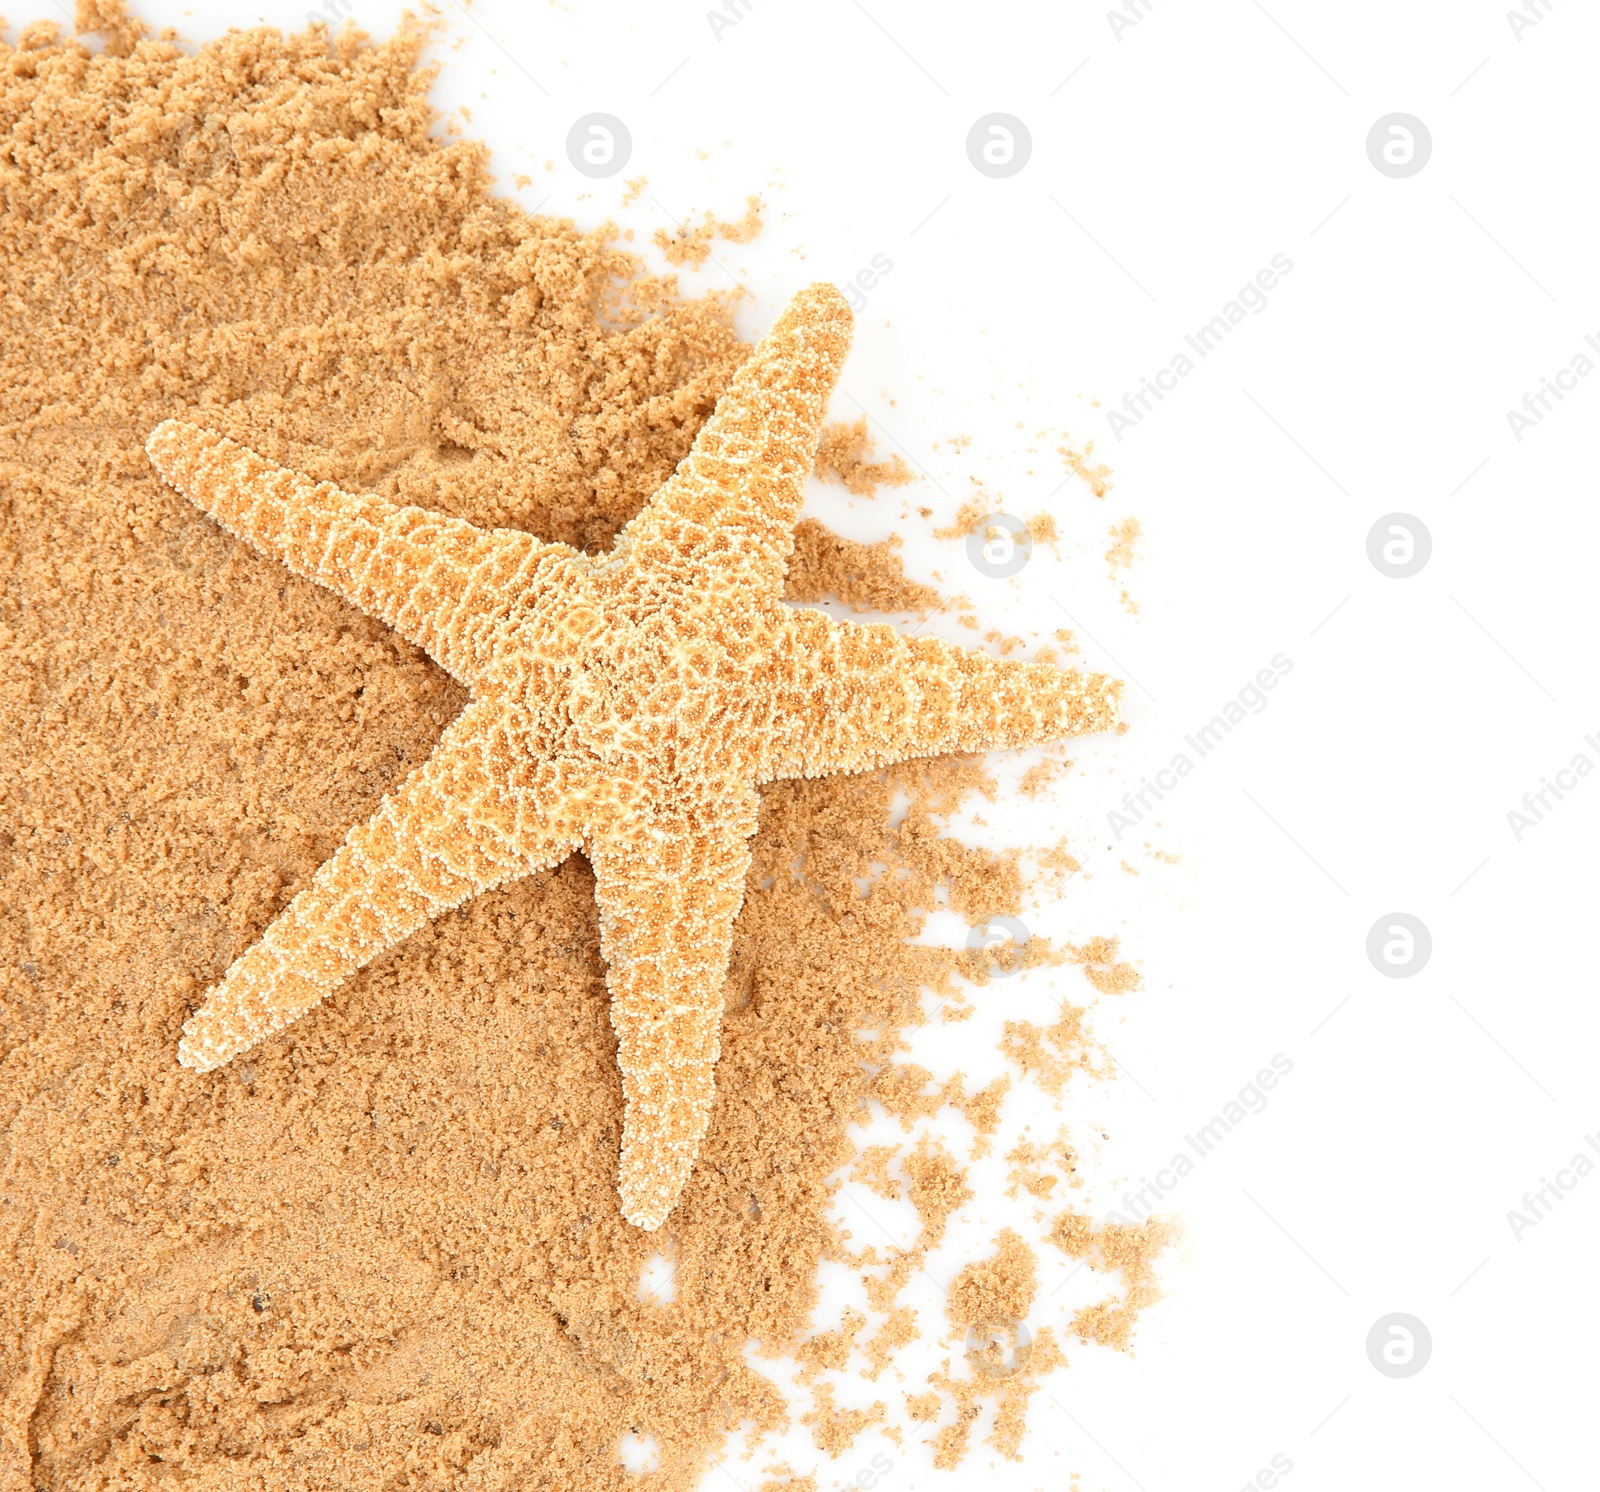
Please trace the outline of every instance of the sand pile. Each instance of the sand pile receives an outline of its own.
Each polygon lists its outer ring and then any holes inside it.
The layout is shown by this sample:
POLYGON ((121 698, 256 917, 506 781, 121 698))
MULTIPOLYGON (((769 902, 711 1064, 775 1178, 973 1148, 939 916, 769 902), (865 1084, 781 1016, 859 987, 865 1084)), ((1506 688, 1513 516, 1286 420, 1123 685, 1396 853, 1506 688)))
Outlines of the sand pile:
MULTIPOLYGON (((692 1484, 731 1425, 784 1422, 777 1392, 744 1364, 746 1342, 784 1351, 805 1333, 818 1260, 833 1249, 826 1178, 854 1154, 848 1130, 928 985, 944 988, 971 957, 909 945, 936 881, 985 912, 1014 911, 1020 888, 1012 863, 935 839, 936 820, 975 779, 962 764, 768 789, 728 984, 717 1110, 671 1234, 677 1301, 668 1308, 639 1299, 640 1266, 663 1242, 622 1222, 614 1189, 621 1104, 589 868, 581 856, 431 924, 278 1039, 203 1077, 175 1065, 179 1028, 204 991, 431 745, 464 702, 462 689, 386 628, 232 540, 156 479, 140 447, 159 420, 185 413, 285 463, 359 489, 601 551, 681 458, 745 352, 716 298, 684 299, 607 240, 494 199, 480 147, 434 140, 415 33, 376 49, 322 35, 235 34, 190 57, 102 4, 105 50, 96 57, 40 22, 0 53, 0 1252, 0 1488, 195 1487, 621 1488, 624 1431, 655 1438, 665 1486, 692 1484), (914 810, 891 828, 897 790, 914 810)), ((889 549, 852 551, 821 531, 803 547, 790 592, 915 606, 889 549)))

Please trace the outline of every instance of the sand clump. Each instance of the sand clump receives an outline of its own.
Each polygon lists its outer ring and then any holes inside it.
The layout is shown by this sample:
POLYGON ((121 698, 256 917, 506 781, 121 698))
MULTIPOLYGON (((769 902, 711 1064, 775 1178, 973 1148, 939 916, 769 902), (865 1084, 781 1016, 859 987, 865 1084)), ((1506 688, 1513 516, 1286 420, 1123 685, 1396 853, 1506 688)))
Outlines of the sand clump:
MULTIPOLYGON (((1105 553, 1108 579, 1115 585, 1121 586, 1118 572, 1130 568, 1136 560, 1135 546, 1143 536, 1143 530, 1138 518, 1128 517, 1121 520, 1109 530, 1111 543, 1105 553)), ((1127 589, 1122 586, 1119 598, 1120 604, 1131 614, 1137 614, 1140 608, 1127 589)))
POLYGON ((957 1372, 953 1362, 928 1377, 933 1395, 907 1395, 907 1409, 912 1418, 931 1422, 946 1419, 933 1438, 935 1467, 953 1470, 967 1456, 973 1431, 986 1404, 993 1404, 993 1416, 985 1440, 1009 1459, 1019 1459, 1028 1403, 1043 1377, 1066 1363, 1049 1325, 1030 1332, 1026 1324, 1038 1287, 1037 1255, 1019 1233, 1003 1228, 994 1240, 993 1253, 966 1266, 950 1284, 945 1311, 960 1343, 964 1371, 957 1372), (945 1413, 946 1405, 954 1409, 953 1418, 945 1413))
MULTIPOLYGON (((663 1489, 694 1486, 734 1424, 774 1429, 804 1418, 744 1356, 801 1348, 817 1298, 816 1263, 836 1250, 830 1178, 855 1155, 850 1131, 926 991, 954 993, 968 953, 911 944, 936 898, 989 913, 1017 911, 1023 882, 1014 860, 952 845, 937 823, 982 781, 961 761, 765 789, 726 983, 718 1096, 698 1168, 670 1229, 676 1299, 641 1301, 640 1272, 663 1242, 621 1222, 614 1189, 622 1106, 590 868, 582 856, 466 903, 370 966, 301 1023, 206 1076, 176 1066, 178 1031, 202 995, 461 711, 466 691, 391 630, 231 539, 155 478, 141 447, 161 419, 181 414, 276 452, 314 451, 340 485, 601 553, 682 458, 746 353, 719 299, 684 299, 612 241, 495 199, 481 146, 435 138, 417 31, 372 49, 352 34, 235 32, 190 57, 100 1, 100 56, 35 22, 0 57, 0 733, 0 1488, 218 1487, 616 1490, 636 1484, 616 1455, 627 1431, 656 1440, 663 1489)), ((881 1371, 918 1328, 887 1283, 851 1347, 881 1371)), ((943 1465, 966 1449, 976 1389, 933 1387, 923 1407, 943 1465)), ((931 1146, 901 1167, 931 1226, 966 1182, 931 1146)), ((1015 1454, 1027 1381, 1059 1358, 1041 1327, 1026 1374, 1000 1381, 994 1443, 1015 1454)), ((842 1446, 875 1419, 814 1395, 817 1438, 842 1446)), ((948 1093, 992 1136, 1005 1089, 948 1093)), ((842 1336, 813 1349, 818 1374, 849 1358, 842 1336)), ((790 590, 823 584, 801 559, 790 590)))
POLYGON ((1088 439, 1080 450, 1068 442, 1057 449, 1067 470, 1082 479, 1089 487, 1096 498, 1104 499, 1113 488, 1111 469, 1103 461, 1090 464, 1094 449, 1094 439, 1088 439))
POLYGON ((786 595, 791 599, 809 603, 835 597, 857 611, 910 611, 925 615, 941 606, 941 597, 934 588, 907 578, 898 551, 901 541, 897 534, 876 543, 863 543, 840 536, 815 519, 802 519, 794 530, 795 552, 791 558, 786 595))
POLYGON ((818 476, 842 484, 855 496, 874 498, 880 486, 899 487, 914 481, 914 474, 899 453, 893 453, 886 462, 869 459, 874 444, 864 415, 852 424, 836 423, 824 427, 819 438, 815 466, 818 476))
MULTIPOLYGON (((745 215, 734 221, 719 220, 707 209, 698 225, 688 220, 679 224, 671 235, 664 229, 654 230, 653 241, 669 264, 699 269, 711 256, 712 243, 718 239, 735 243, 752 242, 764 227, 761 215, 763 205, 758 195, 747 198, 745 215)), ((642 178, 639 190, 643 189, 642 178)))
POLYGON ((1140 1313, 1162 1297, 1154 1266, 1156 1260, 1179 1239, 1179 1228, 1169 1219, 1154 1217, 1138 1224, 1108 1223, 1097 1229, 1090 1217, 1070 1211, 1059 1216, 1052 1226, 1049 1240, 1072 1258, 1085 1260, 1094 1272, 1118 1275, 1124 1291, 1076 1311, 1070 1328, 1082 1342, 1096 1342, 1131 1352, 1134 1327, 1140 1313))

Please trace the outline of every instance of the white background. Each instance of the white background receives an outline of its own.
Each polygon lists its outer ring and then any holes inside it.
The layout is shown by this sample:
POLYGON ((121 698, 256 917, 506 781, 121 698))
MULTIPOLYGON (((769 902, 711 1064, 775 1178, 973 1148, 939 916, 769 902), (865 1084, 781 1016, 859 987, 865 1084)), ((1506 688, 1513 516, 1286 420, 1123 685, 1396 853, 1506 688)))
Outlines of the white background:
MULTIPOLYGON (((1590 917, 1600 776, 1587 779, 1518 843, 1505 815, 1600 732, 1593 676, 1594 428, 1600 377, 1588 378, 1519 443, 1505 415, 1600 332, 1594 288, 1596 14, 1565 0, 1518 36, 1502 4, 1159 0, 1119 35, 1096 4, 933 7, 901 0, 756 1, 718 35, 697 3, 558 5, 446 6, 437 103, 472 110, 464 133, 490 142, 503 190, 525 171, 524 206, 649 231, 707 208, 736 219, 751 192, 765 197, 767 228, 753 245, 722 244, 690 286, 749 286, 739 324, 753 338, 804 281, 848 279, 879 253, 893 261, 862 316, 835 418, 871 414, 881 453, 899 449, 921 474, 915 486, 852 505, 839 487, 814 487, 811 511, 861 538, 903 532, 910 570, 970 596, 985 626, 1042 638, 1073 615, 1089 663, 1128 676, 1128 735, 1087 748, 1054 801, 980 807, 993 843, 1071 841, 1089 873, 1027 921, 1056 938, 1115 932, 1145 974, 1145 991, 1102 1004, 1097 1027, 1124 1071, 1117 1083, 1075 1085, 1060 1113, 1027 1083, 1015 1089, 1006 1135, 1071 1128, 1098 1216, 1167 1159, 1277 1052, 1294 1072, 1164 1203, 1188 1232, 1132 1358, 1084 1347, 1034 1401, 1021 1466, 978 1444, 960 1478, 1020 1488, 1235 1489, 1287 1456, 1286 1487, 1592 1488, 1595 1175, 1517 1240, 1506 1215, 1600 1131, 1590 917), (1066 538, 1010 582, 986 581, 914 509, 948 522, 977 477, 1008 513, 1054 512, 1066 538), (1105 815, 1279 652, 1294 671, 1139 831, 1115 844, 1105 815), (1119 443, 1105 413, 1278 254, 1294 268, 1235 332, 1119 443), (564 156, 568 126, 593 110, 627 121, 633 158, 615 179, 587 181, 564 156), (1421 917, 1433 936, 1432 961, 1412 979, 1382 978, 1364 953, 1369 927, 1394 910, 1421 917), (994 181, 968 163, 967 129, 994 110, 1023 119, 1034 144, 1025 170, 994 181), (1395 510, 1420 517, 1434 544, 1424 571, 1396 581, 1368 563, 1367 530, 1395 510), (1395 1381, 1368 1363, 1367 1330, 1392 1311, 1425 1321, 1434 1346, 1421 1373, 1395 1381), (1395 110, 1424 120, 1434 147, 1421 173, 1392 180, 1368 162, 1368 128, 1395 110), (1110 522, 1133 514, 1146 528, 1126 613, 1102 561, 1110 522), (1055 452, 1093 436, 1117 486, 1098 502, 1055 452), (624 209, 623 180, 641 173, 648 188, 624 209)), ((919 1034, 914 1058, 980 1082, 1004 1069, 992 1043, 1004 1018, 1050 1019, 1053 995, 1090 996, 1074 970, 991 984, 974 1022, 919 1034)), ((1008 1221, 1039 1237, 1036 1208, 1006 1201, 1003 1160, 973 1167, 974 1200, 906 1298, 936 1327, 942 1285, 1008 1221)), ((781 1452, 830 1486, 951 1487, 913 1427, 900 1448, 870 1432, 835 1463, 792 1436, 781 1452)), ((145 5, 142 14, 198 42, 233 24, 303 25, 305 5, 145 5)), ((912 1212, 850 1185, 838 1210, 860 1244, 911 1235, 912 1212)), ((949 1351, 911 1353, 876 1385, 841 1382, 841 1403, 901 1402, 949 1351)), ((1099 1293, 1046 1244, 1036 1326, 1099 1293)), ((754 1487, 772 1456, 741 1460, 737 1443, 706 1485, 754 1487)), ((831 1267, 819 1326, 860 1295, 831 1267)), ((355 0, 355 21, 387 36, 399 7, 355 0)), ((948 1111, 936 1129, 962 1155, 971 1132, 948 1111)), ((928 626, 973 642, 948 616, 928 626)))

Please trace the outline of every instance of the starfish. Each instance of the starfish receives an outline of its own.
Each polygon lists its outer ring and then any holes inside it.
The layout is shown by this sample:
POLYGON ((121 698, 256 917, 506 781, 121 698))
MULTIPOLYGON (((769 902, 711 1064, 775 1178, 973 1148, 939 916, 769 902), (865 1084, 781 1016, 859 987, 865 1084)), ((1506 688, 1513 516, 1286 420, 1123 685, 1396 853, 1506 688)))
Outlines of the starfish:
POLYGON ((726 970, 749 863, 760 785, 783 779, 862 772, 912 758, 1020 745, 1114 726, 1120 681, 982 653, 784 605, 781 592, 825 405, 850 346, 851 311, 832 285, 802 290, 734 378, 684 460, 603 556, 342 489, 277 465, 222 435, 170 419, 153 430, 146 449, 159 475, 228 531, 391 626, 469 688, 472 697, 426 759, 344 842, 184 1023, 178 1061, 208 1072, 305 1014, 364 966, 449 907, 583 850, 591 861, 625 1108, 617 1182, 624 1217, 644 1230, 659 1228, 679 1199, 711 1115, 726 970))

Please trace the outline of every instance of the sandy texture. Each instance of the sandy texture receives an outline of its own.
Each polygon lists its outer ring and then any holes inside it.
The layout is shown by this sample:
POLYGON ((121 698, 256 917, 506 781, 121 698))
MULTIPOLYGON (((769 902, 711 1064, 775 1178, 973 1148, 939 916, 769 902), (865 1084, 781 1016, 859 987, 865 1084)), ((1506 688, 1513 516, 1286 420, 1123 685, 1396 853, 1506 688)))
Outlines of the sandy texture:
MULTIPOLYGON (((752 196, 747 199, 746 211, 742 219, 735 221, 719 221, 708 209, 699 225, 686 220, 676 225, 676 233, 669 235, 665 229, 656 229, 653 240, 669 264, 699 268, 711 257, 712 241, 717 238, 737 243, 750 242, 760 234, 763 224, 760 214, 763 206, 759 197, 752 196)), ((644 185, 640 178, 640 191, 644 185)))
MULTIPOLYGON (((232 538, 156 479, 141 446, 160 420, 181 415, 340 488, 601 554, 680 462, 746 353, 715 300, 683 302, 607 242, 494 200, 477 146, 435 143, 413 39, 366 51, 350 39, 236 34, 194 56, 138 36, 106 2, 107 54, 94 59, 39 22, 0 55, 0 1149, 0 1489, 32 1489, 618 1489, 635 1484, 616 1456, 625 1431, 655 1438, 664 1488, 694 1485, 731 1424, 781 1424, 786 1407, 744 1360, 747 1342, 784 1352, 805 1337, 819 1259, 832 1248, 827 1178, 853 1155, 848 1130, 927 986, 948 990, 966 956, 909 944, 934 893, 1015 913, 1015 866, 973 850, 939 853, 938 822, 975 783, 959 764, 770 786, 762 792, 723 998, 718 1100, 670 1235, 676 1302, 640 1300, 640 1267, 663 1243, 623 1222, 614 1190, 623 1110, 590 862, 581 855, 464 903, 370 964, 293 1028, 209 1074, 173 1062, 183 1021, 341 843, 428 755, 467 702, 466 690, 392 629, 232 538)), ((888 1299, 885 1342, 910 1338, 888 1299)))
POLYGON ((856 611, 914 611, 924 614, 939 607, 941 596, 930 586, 905 578, 898 534, 877 543, 861 543, 838 535, 816 520, 803 519, 795 530, 795 549, 789 573, 787 595, 798 601, 818 601, 831 597, 847 602, 856 611))
POLYGON ((678 1200, 710 1117, 728 953, 749 864, 757 788, 773 781, 871 769, 934 754, 1020 745, 1113 725, 1118 686, 1105 678, 1021 664, 783 606, 787 562, 824 408, 849 350, 851 314, 837 288, 819 283, 799 293, 734 378, 682 464, 600 557, 342 489, 275 465, 230 439, 172 419, 156 427, 145 448, 160 475, 234 535, 393 627, 471 690, 472 698, 429 756, 346 841, 186 1023, 178 1055, 185 1065, 208 1072, 298 1019, 367 964, 443 912, 510 880, 552 867, 580 847, 593 865, 625 1103, 618 1190, 626 1219, 658 1229, 678 1200))
POLYGON ((1049 1239, 1071 1257, 1086 1260, 1095 1272, 1118 1274, 1124 1287, 1123 1294, 1080 1309, 1073 1315, 1072 1330, 1083 1341, 1096 1341, 1129 1351, 1139 1313, 1160 1299, 1162 1293, 1155 1276, 1154 1263, 1179 1237, 1178 1226, 1169 1219, 1153 1217, 1138 1225, 1109 1223, 1096 1230, 1090 1217, 1067 1211, 1056 1218, 1049 1239))
POLYGON ((892 453, 887 461, 874 461, 870 458, 875 446, 864 414, 852 424, 838 423, 825 426, 820 434, 815 465, 818 476, 843 484, 853 495, 869 498, 875 497, 880 486, 895 487, 906 485, 914 480, 914 474, 899 453, 892 453))

